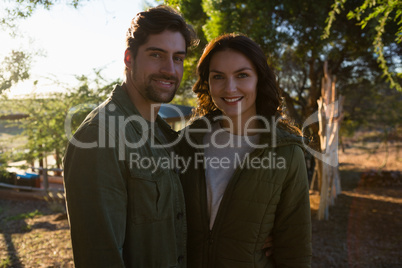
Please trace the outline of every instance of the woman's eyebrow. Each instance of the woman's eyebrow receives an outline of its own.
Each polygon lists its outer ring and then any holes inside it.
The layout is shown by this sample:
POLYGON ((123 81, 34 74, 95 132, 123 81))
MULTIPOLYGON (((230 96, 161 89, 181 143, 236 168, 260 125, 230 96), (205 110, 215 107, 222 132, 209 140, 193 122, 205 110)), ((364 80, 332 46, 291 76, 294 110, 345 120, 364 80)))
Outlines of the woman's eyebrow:
MULTIPOLYGON (((253 71, 252 70, 252 68, 248 67, 244 67, 239 69, 234 71, 234 73, 241 72, 247 70, 253 71)), ((210 72, 220 73, 224 73, 222 71, 214 70, 216 69, 211 69, 210 72)))

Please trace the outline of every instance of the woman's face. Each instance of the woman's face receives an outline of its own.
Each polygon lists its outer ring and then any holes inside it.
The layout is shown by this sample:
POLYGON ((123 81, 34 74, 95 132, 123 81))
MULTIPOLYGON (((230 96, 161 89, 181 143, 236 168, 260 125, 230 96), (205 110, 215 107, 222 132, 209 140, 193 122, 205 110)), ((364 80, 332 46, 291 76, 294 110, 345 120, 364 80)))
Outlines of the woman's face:
POLYGON ((213 101, 217 107, 221 111, 232 120, 237 120, 236 122, 246 123, 249 118, 256 115, 256 102, 258 75, 252 62, 245 56, 241 53, 231 49, 228 49, 214 54, 211 59, 209 69, 209 84, 211 96, 213 101))

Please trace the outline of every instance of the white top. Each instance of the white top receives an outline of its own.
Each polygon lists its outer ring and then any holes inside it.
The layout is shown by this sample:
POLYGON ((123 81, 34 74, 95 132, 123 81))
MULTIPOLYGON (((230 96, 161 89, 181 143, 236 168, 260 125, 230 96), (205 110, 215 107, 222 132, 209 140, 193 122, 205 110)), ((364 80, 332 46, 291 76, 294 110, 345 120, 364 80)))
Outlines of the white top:
POLYGON ((209 144, 204 151, 205 169, 208 207, 208 211, 210 218, 210 229, 212 229, 220 204, 226 188, 236 169, 243 160, 245 156, 253 151, 254 149, 252 145, 257 143, 259 140, 260 134, 249 136, 238 136, 230 133, 221 128, 219 122, 217 122, 212 125, 212 131, 204 136, 203 144, 209 144))

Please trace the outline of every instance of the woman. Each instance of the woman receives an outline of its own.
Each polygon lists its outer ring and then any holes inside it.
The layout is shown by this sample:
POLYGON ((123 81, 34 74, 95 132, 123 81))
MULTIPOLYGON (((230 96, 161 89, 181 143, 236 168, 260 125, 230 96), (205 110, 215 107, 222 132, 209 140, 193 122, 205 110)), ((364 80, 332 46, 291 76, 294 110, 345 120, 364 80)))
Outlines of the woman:
POLYGON ((301 137, 292 133, 296 130, 279 119, 281 98, 274 74, 268 66, 264 53, 256 43, 242 35, 228 34, 217 38, 207 45, 197 65, 198 79, 193 89, 198 98, 198 106, 195 112, 195 120, 184 131, 184 136, 179 147, 181 156, 191 163, 182 172, 182 184, 185 195, 188 224, 188 267, 289 267, 309 267, 311 256, 311 226, 308 183, 301 137), (265 240, 271 235, 273 239, 273 254, 267 258, 262 250, 265 240))

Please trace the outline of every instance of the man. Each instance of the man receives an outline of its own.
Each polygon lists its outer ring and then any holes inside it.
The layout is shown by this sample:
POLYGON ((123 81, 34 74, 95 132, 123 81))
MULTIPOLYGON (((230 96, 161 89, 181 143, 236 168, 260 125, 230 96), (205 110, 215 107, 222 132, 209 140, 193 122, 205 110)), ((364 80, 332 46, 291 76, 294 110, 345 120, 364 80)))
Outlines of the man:
POLYGON ((125 81, 121 86, 117 85, 108 99, 88 115, 68 145, 64 161, 66 199, 70 225, 75 267, 186 267, 186 223, 184 201, 180 180, 173 168, 159 165, 156 161, 170 159, 170 150, 163 145, 176 139, 176 134, 157 114, 161 103, 171 102, 182 79, 183 71, 183 62, 188 48, 195 40, 195 33, 177 12, 165 6, 160 6, 137 14, 127 33, 127 47, 124 58, 125 66, 125 81))

